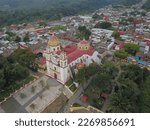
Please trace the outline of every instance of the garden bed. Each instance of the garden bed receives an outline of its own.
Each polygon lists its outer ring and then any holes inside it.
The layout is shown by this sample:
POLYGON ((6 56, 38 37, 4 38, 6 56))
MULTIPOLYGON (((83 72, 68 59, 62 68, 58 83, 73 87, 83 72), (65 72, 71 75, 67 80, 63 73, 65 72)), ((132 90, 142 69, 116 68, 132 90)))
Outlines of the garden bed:
POLYGON ((74 84, 70 87, 68 88, 73 92, 75 92, 77 88, 74 84))

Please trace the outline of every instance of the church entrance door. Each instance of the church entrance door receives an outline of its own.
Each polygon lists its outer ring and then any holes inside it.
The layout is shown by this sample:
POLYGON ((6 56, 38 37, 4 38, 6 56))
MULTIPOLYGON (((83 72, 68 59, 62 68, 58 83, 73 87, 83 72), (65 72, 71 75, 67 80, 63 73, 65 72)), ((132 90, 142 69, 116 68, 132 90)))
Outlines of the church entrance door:
POLYGON ((54 78, 57 79, 57 75, 58 74, 54 73, 54 78))

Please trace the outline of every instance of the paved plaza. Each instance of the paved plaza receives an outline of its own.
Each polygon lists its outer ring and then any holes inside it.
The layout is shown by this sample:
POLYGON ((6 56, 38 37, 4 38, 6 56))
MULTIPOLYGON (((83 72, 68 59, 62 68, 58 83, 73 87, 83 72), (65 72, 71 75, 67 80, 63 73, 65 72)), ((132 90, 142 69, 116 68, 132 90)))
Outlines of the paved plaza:
POLYGON ((46 76, 43 76, 37 80, 27 85, 22 89, 20 90, 11 97, 4 102, 0 105, 0 113, 5 113, 3 112, 10 113, 26 113, 31 112, 29 113, 41 112, 50 104, 57 98, 62 94, 63 86, 63 85, 57 82, 57 81, 46 76))

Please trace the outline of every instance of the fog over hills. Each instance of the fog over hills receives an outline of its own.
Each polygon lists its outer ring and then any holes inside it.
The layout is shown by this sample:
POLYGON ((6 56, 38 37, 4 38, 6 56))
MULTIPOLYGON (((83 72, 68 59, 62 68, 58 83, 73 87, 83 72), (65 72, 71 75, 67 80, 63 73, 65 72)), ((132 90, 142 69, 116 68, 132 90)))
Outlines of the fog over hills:
POLYGON ((144 9, 150 10, 150 0, 147 0, 147 1, 143 6, 144 9))
POLYGON ((100 6, 104 6, 110 4, 120 4, 118 3, 125 4, 130 4, 128 5, 134 4, 142 0, 0 0, 0 8, 4 10, 17 9, 28 9, 35 8, 33 9, 38 8, 51 8, 57 6, 55 7, 60 6, 65 6, 63 7, 70 6, 77 6, 79 5, 84 7, 86 5, 90 6, 94 6, 96 5, 102 7, 100 6))
POLYGON ((65 16, 69 16, 81 14, 85 14, 91 12, 92 12, 100 8, 111 4, 114 5, 123 4, 129 6, 135 4, 143 0, 0 0, 0 27, 2 26, 9 25, 13 23, 17 24, 18 23, 34 21, 39 19, 48 20, 57 20, 65 16))

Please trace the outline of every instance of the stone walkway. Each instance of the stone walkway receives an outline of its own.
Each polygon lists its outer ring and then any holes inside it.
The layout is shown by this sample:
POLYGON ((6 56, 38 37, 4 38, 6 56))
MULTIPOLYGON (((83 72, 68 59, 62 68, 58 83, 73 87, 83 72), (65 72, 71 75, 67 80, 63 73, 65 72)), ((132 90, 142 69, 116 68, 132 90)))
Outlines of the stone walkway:
MULTIPOLYGON (((79 86, 79 87, 76 92, 68 101, 62 110, 63 113, 67 113, 69 110, 69 109, 71 106, 72 105, 75 103, 80 102, 79 99, 80 101, 80 97, 83 92, 84 92, 83 87, 79 86)), ((92 76, 86 84, 84 84, 84 89, 86 89, 90 82, 92 78, 92 76)), ((85 105, 84 103, 83 105, 85 105)))
POLYGON ((10 98, 5 102, 1 104, 1 107, 5 112, 10 113, 27 113, 27 112, 24 107, 23 107, 12 97, 10 98))
POLYGON ((0 113, 4 113, 5 112, 0 106, 0 113))

